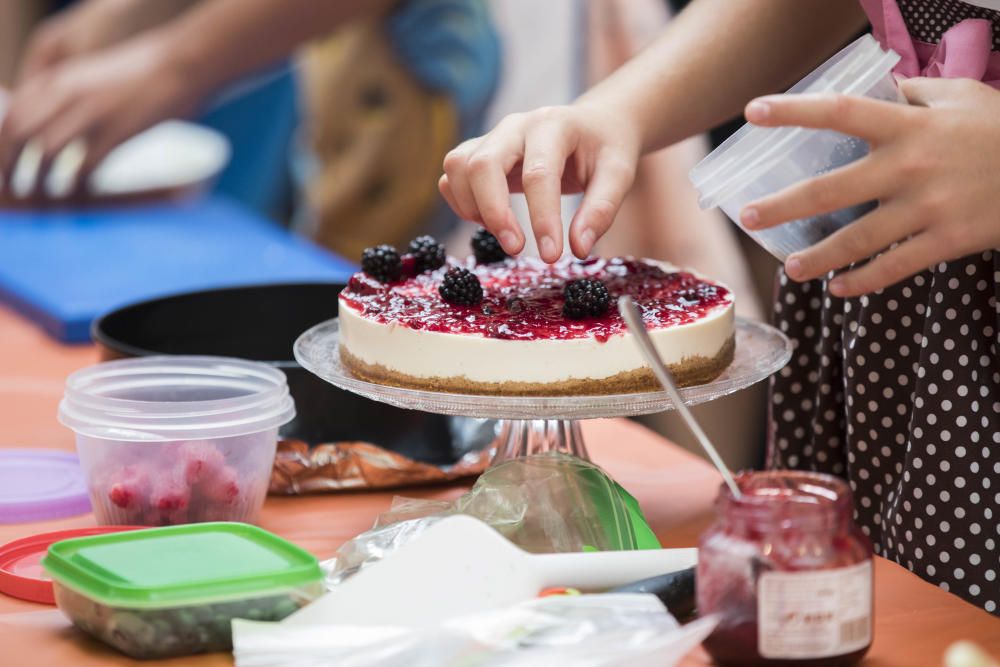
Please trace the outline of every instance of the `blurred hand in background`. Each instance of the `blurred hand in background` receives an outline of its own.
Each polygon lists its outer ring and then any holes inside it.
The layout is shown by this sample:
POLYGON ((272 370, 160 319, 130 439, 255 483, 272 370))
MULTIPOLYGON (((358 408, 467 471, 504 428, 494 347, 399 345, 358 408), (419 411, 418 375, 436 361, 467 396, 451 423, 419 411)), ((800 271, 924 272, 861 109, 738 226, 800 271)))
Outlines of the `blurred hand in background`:
POLYGON ((183 69, 171 58, 169 41, 158 35, 130 39, 106 48, 67 57, 61 62, 42 67, 23 77, 11 96, 0 132, 0 172, 9 184, 21 154, 30 143, 34 145, 39 162, 32 193, 15 193, 43 198, 48 194, 43 188, 47 174, 56 156, 73 141, 80 141, 85 152, 72 188, 77 195, 84 185, 85 179, 109 152, 129 137, 163 120, 192 113, 201 93, 184 74, 183 69))
POLYGON ((0 132, 0 178, 9 185, 20 160, 32 163, 31 192, 18 191, 12 194, 44 199, 52 195, 82 194, 89 175, 110 151, 132 136, 165 119, 190 115, 215 91, 238 78, 283 59, 302 43, 359 16, 387 12, 393 0, 343 0, 336 2, 296 0, 87 0, 43 22, 29 41, 20 75, 9 99, 0 132), (53 161, 69 144, 80 144, 82 156, 68 193, 50 193, 45 188, 53 161))
POLYGON ((153 30, 182 14, 196 0, 158 0, 155 4, 138 0, 86 0, 41 22, 32 33, 23 52, 15 84, 6 105, 4 121, 0 129, 0 174, 9 185, 21 155, 30 143, 34 149, 32 158, 38 161, 32 192, 16 192, 15 196, 48 197, 44 187, 54 158, 71 143, 78 140, 84 152, 71 190, 79 194, 87 176, 106 155, 122 141, 160 121, 193 111, 197 96, 169 55, 170 43, 165 32, 153 30))

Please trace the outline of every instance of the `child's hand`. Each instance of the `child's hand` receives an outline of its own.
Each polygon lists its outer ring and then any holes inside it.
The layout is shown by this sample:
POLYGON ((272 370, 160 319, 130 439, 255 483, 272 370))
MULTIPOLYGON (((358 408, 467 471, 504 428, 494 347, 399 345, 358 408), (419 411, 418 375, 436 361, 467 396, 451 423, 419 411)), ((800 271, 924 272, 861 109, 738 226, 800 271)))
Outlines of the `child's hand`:
POLYGON ((640 149, 640 140, 630 123, 593 107, 576 105, 546 108, 506 117, 487 135, 464 142, 448 154, 444 161, 445 174, 438 183, 441 193, 458 215, 467 220, 481 222, 495 235, 509 255, 523 250, 525 239, 510 207, 510 192, 525 192, 540 255, 545 261, 554 262, 562 255, 562 221, 560 211, 560 194, 585 192, 584 199, 570 226, 570 246, 577 257, 586 258, 595 243, 610 227, 625 196, 632 184, 640 149))
POLYGON ((741 223, 752 229, 760 229, 874 200, 881 202, 879 208, 808 249, 788 257, 785 267, 789 277, 803 282, 870 257, 899 241, 899 245, 863 266, 836 277, 828 287, 835 296, 857 296, 885 287, 938 263, 1000 246, 1000 91, 973 80, 919 79, 903 81, 901 90, 913 106, 842 96, 770 96, 753 101, 746 107, 747 120, 758 125, 827 128, 863 138, 871 144, 871 153, 861 160, 747 205, 741 213, 741 223))

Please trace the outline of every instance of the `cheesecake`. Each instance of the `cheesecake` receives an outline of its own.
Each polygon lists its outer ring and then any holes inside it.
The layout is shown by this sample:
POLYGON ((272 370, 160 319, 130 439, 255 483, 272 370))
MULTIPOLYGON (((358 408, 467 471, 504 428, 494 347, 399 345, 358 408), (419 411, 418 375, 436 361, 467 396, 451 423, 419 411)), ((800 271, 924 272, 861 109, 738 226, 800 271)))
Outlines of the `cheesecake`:
POLYGON ((490 262, 448 259, 432 270, 407 270, 404 255, 403 268, 386 274, 378 262, 370 271, 355 274, 339 297, 339 352, 343 363, 354 376, 376 383, 441 392, 514 396, 622 394, 655 390, 659 387, 616 308, 617 297, 630 294, 640 310, 654 344, 681 387, 709 382, 721 374, 734 358, 734 295, 725 285, 657 261, 627 257, 563 261, 550 265, 534 259, 505 258, 490 262))

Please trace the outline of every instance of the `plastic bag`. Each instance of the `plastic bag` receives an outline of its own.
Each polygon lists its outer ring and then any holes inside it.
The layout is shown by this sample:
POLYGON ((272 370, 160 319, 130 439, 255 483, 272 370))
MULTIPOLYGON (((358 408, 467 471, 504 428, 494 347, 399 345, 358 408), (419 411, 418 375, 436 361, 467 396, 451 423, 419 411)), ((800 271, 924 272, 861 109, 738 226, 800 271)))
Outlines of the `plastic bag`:
POLYGON ((341 547, 334 562, 329 562, 328 584, 332 586, 370 564, 376 562, 421 533, 436 521, 453 514, 467 514, 485 522, 523 549, 533 553, 575 552, 591 550, 626 550, 660 547, 634 499, 593 463, 560 453, 547 453, 506 461, 487 470, 469 492, 452 502, 396 498, 390 511, 379 516, 373 529, 353 538, 341 547))
POLYGON ((277 667, 288 665, 307 667, 336 664, 340 667, 510 667, 571 664, 575 667, 671 667, 706 637, 717 623, 713 616, 681 627, 654 596, 637 594, 606 594, 577 596, 557 596, 531 600, 511 607, 451 620, 432 630, 378 626, 301 625, 234 620, 234 654, 237 667, 277 667))

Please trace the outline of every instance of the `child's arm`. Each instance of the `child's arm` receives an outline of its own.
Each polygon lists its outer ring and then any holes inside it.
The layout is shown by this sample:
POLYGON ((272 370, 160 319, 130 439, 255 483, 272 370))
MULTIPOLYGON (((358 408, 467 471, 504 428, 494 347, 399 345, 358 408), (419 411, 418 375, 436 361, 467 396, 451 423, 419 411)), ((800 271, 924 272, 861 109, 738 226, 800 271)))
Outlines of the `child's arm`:
POLYGON ((731 116, 752 96, 781 89, 808 71, 865 23, 856 0, 699 0, 674 19, 659 39, 631 62, 569 106, 549 108, 507 117, 490 134, 464 143, 447 156, 440 185, 443 195, 462 218, 483 222, 499 239, 508 253, 518 253, 525 243, 509 205, 509 191, 525 191, 541 257, 554 262, 563 252, 559 193, 585 191, 584 200, 571 225, 570 242, 574 254, 585 258, 598 238, 609 228, 631 183, 639 155, 702 131, 731 116))
POLYGON ((33 31, 20 59, 18 75, 19 80, 28 79, 44 70, 68 59, 97 51, 122 41, 140 32, 154 27, 173 19, 198 0, 158 0, 154 3, 143 0, 80 0, 76 4, 45 19, 33 31))
POLYGON ((165 29, 170 33, 176 61, 203 91, 211 91, 243 75, 248 74, 290 55, 296 48, 311 39, 328 34, 338 27, 356 18, 385 13, 401 0, 208 0, 165 29))

